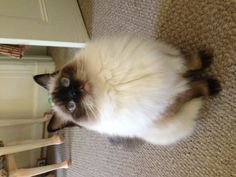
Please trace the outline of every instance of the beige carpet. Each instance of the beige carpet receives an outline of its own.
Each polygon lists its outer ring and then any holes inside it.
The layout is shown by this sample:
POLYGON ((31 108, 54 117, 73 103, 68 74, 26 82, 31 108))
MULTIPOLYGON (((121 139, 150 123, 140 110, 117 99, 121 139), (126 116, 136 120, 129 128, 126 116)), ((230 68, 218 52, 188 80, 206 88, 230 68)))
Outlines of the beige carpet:
POLYGON ((174 145, 168 146, 155 146, 148 144, 144 144, 137 141, 126 141, 122 144, 116 145, 112 145, 104 136, 82 129, 65 129, 66 143, 59 151, 63 159, 71 155, 73 163, 70 169, 64 171, 64 176, 73 177, 231 177, 236 176, 236 61, 236 2, 232 0, 121 0, 79 0, 80 7, 88 30, 92 38, 119 33, 126 33, 128 32, 146 36, 148 38, 159 38, 176 46, 185 48, 189 50, 204 48, 213 50, 214 54, 214 63, 211 67, 208 72, 216 76, 221 82, 223 90, 217 97, 211 99, 207 99, 201 114, 197 122, 196 130, 192 136, 174 145))

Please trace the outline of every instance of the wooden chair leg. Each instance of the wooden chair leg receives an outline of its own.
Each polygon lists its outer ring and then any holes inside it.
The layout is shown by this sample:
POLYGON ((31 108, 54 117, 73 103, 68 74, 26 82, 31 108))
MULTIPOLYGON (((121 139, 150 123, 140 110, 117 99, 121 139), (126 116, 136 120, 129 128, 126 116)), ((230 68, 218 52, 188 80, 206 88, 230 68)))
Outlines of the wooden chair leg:
POLYGON ((55 135, 50 138, 46 139, 34 140, 28 140, 15 142, 6 146, 2 147, 0 147, 0 156, 4 155, 11 154, 24 151, 30 150, 43 147, 49 146, 51 145, 62 144, 64 140, 64 138, 58 135, 55 135))
POLYGON ((9 173, 9 177, 30 177, 38 175, 49 172, 55 170, 64 168, 68 168, 69 166, 69 161, 64 161, 64 162, 57 164, 49 165, 41 167, 32 168, 28 169, 18 169, 14 171, 10 171, 9 173))

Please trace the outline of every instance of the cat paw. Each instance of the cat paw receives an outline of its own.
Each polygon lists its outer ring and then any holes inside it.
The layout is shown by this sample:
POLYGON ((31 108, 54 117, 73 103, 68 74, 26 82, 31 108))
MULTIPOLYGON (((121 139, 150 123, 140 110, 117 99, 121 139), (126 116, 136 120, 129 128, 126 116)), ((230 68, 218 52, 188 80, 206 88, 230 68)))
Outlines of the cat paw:
POLYGON ((209 78, 207 80, 209 95, 212 96, 217 95, 222 89, 220 84, 218 80, 217 79, 209 78))
POLYGON ((199 57, 200 55, 202 65, 202 69, 204 69, 208 67, 212 64, 213 59, 213 55, 209 52, 205 50, 200 50, 199 53, 199 57))

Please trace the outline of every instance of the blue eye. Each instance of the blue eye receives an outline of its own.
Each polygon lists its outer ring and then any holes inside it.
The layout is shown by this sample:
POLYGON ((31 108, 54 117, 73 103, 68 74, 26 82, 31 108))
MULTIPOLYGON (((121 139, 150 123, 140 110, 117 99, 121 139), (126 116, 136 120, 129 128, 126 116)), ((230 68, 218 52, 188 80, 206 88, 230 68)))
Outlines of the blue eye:
POLYGON ((76 108, 76 103, 73 101, 69 101, 67 105, 67 109, 71 112, 74 112, 76 108))
POLYGON ((60 84, 64 87, 69 87, 70 83, 70 80, 68 78, 64 77, 63 77, 60 82, 62 83, 60 84))

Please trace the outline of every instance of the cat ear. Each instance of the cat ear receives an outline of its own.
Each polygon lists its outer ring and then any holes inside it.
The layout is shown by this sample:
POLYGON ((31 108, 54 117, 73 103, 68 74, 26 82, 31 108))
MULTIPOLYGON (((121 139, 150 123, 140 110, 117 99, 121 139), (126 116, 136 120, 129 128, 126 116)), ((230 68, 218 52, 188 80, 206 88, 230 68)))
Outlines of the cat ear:
POLYGON ((54 114, 50 120, 50 121, 47 127, 48 132, 54 132, 58 130, 62 129, 66 127, 68 127, 79 126, 74 123, 70 121, 64 121, 63 119, 59 118, 54 114))
POLYGON ((44 74, 35 75, 34 78, 33 76, 35 82, 39 84, 41 86, 48 90, 50 88, 48 88, 51 78, 58 74, 59 72, 60 71, 55 71, 55 72, 48 74, 50 73, 44 74))
POLYGON ((38 74, 40 75, 36 75, 33 77, 35 82, 37 83, 41 86, 48 90, 49 89, 48 86, 50 82, 51 76, 51 74, 38 74))

